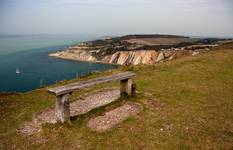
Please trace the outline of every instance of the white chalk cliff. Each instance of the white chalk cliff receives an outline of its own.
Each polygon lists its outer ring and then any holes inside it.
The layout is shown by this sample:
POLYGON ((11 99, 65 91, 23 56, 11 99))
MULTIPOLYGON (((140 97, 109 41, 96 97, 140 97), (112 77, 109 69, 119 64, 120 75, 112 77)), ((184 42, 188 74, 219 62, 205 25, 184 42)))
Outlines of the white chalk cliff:
POLYGON ((97 58, 94 54, 99 51, 97 51, 81 49, 75 49, 62 51, 50 54, 50 56, 66 59, 81 61, 86 61, 102 63, 107 63, 123 65, 128 65, 133 64, 131 65, 148 64, 153 64, 165 61, 173 60, 173 59, 184 56, 194 56, 199 54, 200 53, 204 52, 209 51, 212 46, 208 45, 201 46, 197 45, 193 46, 191 46, 179 48, 175 48, 157 51, 155 50, 138 50, 118 51, 113 54, 107 55, 101 58, 97 58))

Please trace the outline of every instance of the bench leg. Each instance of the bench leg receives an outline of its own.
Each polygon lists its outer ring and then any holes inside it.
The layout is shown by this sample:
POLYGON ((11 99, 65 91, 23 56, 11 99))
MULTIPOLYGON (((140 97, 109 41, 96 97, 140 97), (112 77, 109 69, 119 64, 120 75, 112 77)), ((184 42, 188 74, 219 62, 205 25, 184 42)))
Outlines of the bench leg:
POLYGON ((121 86, 120 91, 121 95, 124 94, 128 94, 129 96, 132 92, 132 79, 124 79, 126 80, 121 80, 120 82, 121 86))
POLYGON ((66 95, 57 96, 56 99, 56 109, 55 107, 56 118, 57 122, 66 123, 64 122, 71 123, 70 120, 70 105, 69 100, 70 94, 66 94, 66 95))

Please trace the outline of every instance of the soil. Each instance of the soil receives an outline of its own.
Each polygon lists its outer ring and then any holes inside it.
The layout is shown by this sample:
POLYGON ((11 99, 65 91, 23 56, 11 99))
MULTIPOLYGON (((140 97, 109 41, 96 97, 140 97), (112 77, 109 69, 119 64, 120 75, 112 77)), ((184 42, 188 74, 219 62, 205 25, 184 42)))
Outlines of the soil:
MULTIPOLYGON (((115 101, 120 98, 120 90, 118 89, 107 89, 105 90, 97 91, 93 93, 87 95, 86 94, 84 98, 80 98, 70 104, 70 113, 71 117, 72 117, 84 114, 92 110, 92 109, 100 107, 111 103, 115 101)), ((55 113, 55 109, 53 108, 49 108, 51 109, 47 109, 40 113, 34 116, 31 122, 27 122, 22 125, 18 130, 19 132, 24 134, 31 135, 36 132, 39 132, 41 129, 42 124, 48 123, 55 124, 56 122, 55 113)))
POLYGON ((142 109, 141 105, 136 103, 127 103, 129 104, 124 104, 124 105, 112 110, 105 113, 106 114, 102 116, 98 116, 89 120, 87 124, 87 126, 91 129, 95 131, 104 131, 111 128, 127 119, 128 118, 132 116, 134 116, 139 113, 142 109))

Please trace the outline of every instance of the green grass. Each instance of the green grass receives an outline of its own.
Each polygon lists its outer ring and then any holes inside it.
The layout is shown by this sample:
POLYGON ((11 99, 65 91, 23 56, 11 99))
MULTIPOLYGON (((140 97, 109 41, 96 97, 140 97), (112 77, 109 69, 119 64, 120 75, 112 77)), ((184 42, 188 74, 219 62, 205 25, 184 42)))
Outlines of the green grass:
MULTIPOLYGON (((188 57, 151 66, 122 67, 116 70, 91 75, 82 79, 92 78, 105 75, 124 70, 130 70, 137 73, 135 80, 137 86, 138 94, 135 96, 123 98, 117 103, 93 111, 74 121, 72 126, 64 125, 43 125, 43 132, 30 136, 24 136, 15 131, 23 122, 31 120, 33 114, 54 105, 54 97, 46 92, 46 89, 39 89, 31 92, 19 94, 2 94, 0 97, 0 149, 173 149, 233 149, 233 50, 226 50, 213 51, 193 57, 188 57), (135 101, 140 103, 144 106, 144 110, 138 115, 130 118, 114 128, 105 132, 100 133, 94 132, 86 127, 86 122, 92 117, 126 101, 135 101), (148 100, 155 102, 157 105, 149 107, 144 103, 148 100), (44 141, 40 142, 36 143, 36 141, 44 141)), ((103 88, 116 86, 119 85, 115 82, 94 87, 72 95, 72 101, 77 96, 84 93, 103 88)), ((63 84, 74 81, 65 81, 59 84, 63 84)))

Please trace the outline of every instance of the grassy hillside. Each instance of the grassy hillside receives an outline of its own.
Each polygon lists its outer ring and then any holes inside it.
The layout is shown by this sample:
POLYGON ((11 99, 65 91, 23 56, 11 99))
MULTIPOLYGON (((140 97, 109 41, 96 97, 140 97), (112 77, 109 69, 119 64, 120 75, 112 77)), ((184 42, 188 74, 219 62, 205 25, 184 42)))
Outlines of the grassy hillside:
MULTIPOLYGON (((138 92, 136 96, 128 97, 122 99, 117 103, 111 105, 94 111, 74 121, 72 126, 64 125, 45 125, 42 132, 31 136, 21 135, 15 131, 22 123, 31 119, 34 113, 54 106, 54 97, 48 94, 45 89, 39 89, 31 92, 19 94, 1 94, 0 99, 0 149, 102 149, 233 149, 233 51, 232 44, 220 47, 218 51, 214 51, 193 57, 188 57, 151 66, 124 67, 119 69, 102 73, 98 73, 84 78, 81 80, 105 75, 124 70, 130 70, 137 73, 135 80, 138 92), (100 133, 91 131, 85 126, 88 119, 109 109, 110 109, 127 101, 135 101, 140 103, 144 106, 144 110, 138 115, 125 121, 113 129, 100 133)), ((80 94, 97 89, 115 86, 119 83, 109 83, 88 89, 80 93, 76 93, 72 96, 72 100, 80 94)), ((75 82, 74 81, 66 81, 58 84, 64 84, 68 82, 75 82)))

